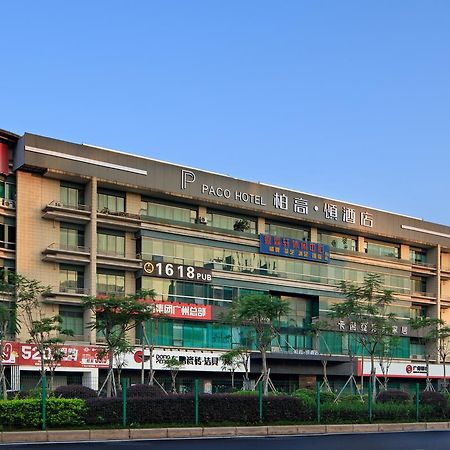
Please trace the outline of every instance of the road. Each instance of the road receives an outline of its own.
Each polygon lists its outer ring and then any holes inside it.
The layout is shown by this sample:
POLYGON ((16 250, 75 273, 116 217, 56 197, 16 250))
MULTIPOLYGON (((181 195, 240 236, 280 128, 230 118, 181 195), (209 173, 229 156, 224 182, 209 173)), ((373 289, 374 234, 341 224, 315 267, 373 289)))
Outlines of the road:
POLYGON ((7 448, 13 450, 129 450, 211 450, 323 450, 450 450, 450 431, 425 431, 418 432, 378 433, 319 435, 275 437, 221 438, 186 439, 125 441, 113 441, 73 443, 1 444, 0 449, 7 448))

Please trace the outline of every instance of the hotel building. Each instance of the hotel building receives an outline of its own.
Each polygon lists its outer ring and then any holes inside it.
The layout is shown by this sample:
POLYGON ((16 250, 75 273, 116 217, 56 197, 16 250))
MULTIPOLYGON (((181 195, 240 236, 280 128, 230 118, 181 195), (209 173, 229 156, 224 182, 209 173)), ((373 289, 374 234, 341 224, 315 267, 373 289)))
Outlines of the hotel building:
MULTIPOLYGON (((229 381, 229 374, 221 368, 219 357, 225 351, 242 344, 245 334, 242 329, 221 323, 219 317, 239 295, 258 292, 279 296, 289 302, 292 312, 283 322, 279 337, 273 343, 268 360, 274 385, 286 390, 311 385, 323 377, 322 356, 327 355, 330 382, 336 390, 346 381, 350 372, 348 324, 339 323, 316 339, 309 332, 314 320, 326 319, 331 305, 341 300, 338 285, 341 280, 362 282, 366 273, 381 273, 385 287, 396 292, 391 310, 397 315, 399 340, 392 369, 392 382, 400 385, 423 379, 423 363, 427 349, 409 326, 409 319, 420 316, 437 317, 450 322, 450 227, 415 218, 274 186, 237 179, 219 174, 84 144, 77 144, 27 133, 22 136, 0 130, 0 255, 2 267, 51 286, 51 293, 42 298, 42 309, 49 315, 59 314, 74 334, 68 342, 68 358, 57 371, 60 383, 79 381, 96 388, 107 372, 92 356, 92 349, 102 341, 86 326, 93 318, 79 305, 84 295, 133 293, 138 289, 155 289, 158 307, 167 317, 159 320, 156 331, 148 324, 147 331, 157 345, 156 358, 157 378, 169 378, 162 368, 163 359, 171 354, 181 358, 184 364, 178 379, 181 387, 189 388, 190 380, 199 377, 207 391, 221 390, 229 381)), ((27 341, 26 329, 11 337, 11 354, 8 372, 13 390, 27 385, 26 380, 37 371, 35 354, 27 341)), ((139 358, 135 353, 123 372, 135 383, 139 380, 139 358)), ((252 352, 250 366, 252 378, 258 379, 261 363, 258 353, 252 352)), ((138 327, 130 338, 138 351, 142 341, 142 329, 138 327)), ((358 358, 355 362, 355 374, 367 373, 366 363, 358 358)), ((432 374, 439 378, 439 365, 436 359, 432 374)))

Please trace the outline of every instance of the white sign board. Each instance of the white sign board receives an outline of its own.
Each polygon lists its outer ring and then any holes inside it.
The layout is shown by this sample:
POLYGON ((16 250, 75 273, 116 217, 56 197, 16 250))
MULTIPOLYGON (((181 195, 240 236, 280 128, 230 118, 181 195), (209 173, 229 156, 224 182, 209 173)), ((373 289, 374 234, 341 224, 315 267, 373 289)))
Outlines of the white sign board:
MULTIPOLYGON (((415 361, 413 362, 392 362, 388 369, 388 378, 427 378, 427 367, 425 362, 419 362, 415 361)), ((444 378, 444 369, 442 364, 429 364, 429 378, 444 378)), ((366 360, 358 359, 358 376, 364 375, 365 376, 370 376, 371 370, 371 365, 370 360, 366 360)), ((376 375, 379 377, 383 377, 383 372, 379 360, 375 360, 376 375)), ((450 378, 450 365, 446 364, 446 378, 450 378)))
MULTIPOLYGON (((223 372, 220 356, 226 352, 208 350, 194 349, 155 348, 153 352, 153 370, 170 370, 165 367, 165 362, 170 358, 174 357, 183 364, 179 371, 223 372)), ((142 350, 138 349, 131 353, 126 354, 124 361, 124 368, 133 369, 140 369, 142 361, 142 350)), ((150 366, 149 362, 150 353, 147 349, 144 355, 145 367, 148 370, 150 366)), ((235 371, 244 373, 244 367, 240 364, 235 371)))

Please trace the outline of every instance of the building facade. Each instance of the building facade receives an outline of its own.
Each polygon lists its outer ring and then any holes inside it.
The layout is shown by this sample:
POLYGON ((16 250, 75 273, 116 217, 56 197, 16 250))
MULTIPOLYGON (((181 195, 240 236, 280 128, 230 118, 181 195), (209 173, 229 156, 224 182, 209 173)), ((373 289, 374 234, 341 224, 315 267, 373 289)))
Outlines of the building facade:
MULTIPOLYGON (((221 323, 220 318, 237 296, 255 292, 279 296, 289 302, 291 309, 269 354, 272 382, 281 388, 290 389, 315 383, 323 376, 322 355, 327 354, 329 378, 335 390, 344 384, 354 363, 355 374, 367 375, 366 362, 359 360, 352 364, 348 357, 348 347, 352 337, 347 324, 339 323, 316 339, 311 333, 311 324, 316 320, 326 319, 331 306, 342 299, 337 286, 341 280, 362 282, 367 273, 381 274, 385 287, 395 291, 395 301, 391 308, 398 320, 399 344, 395 351, 395 364, 392 375, 400 384, 419 380, 425 376, 417 367, 422 367, 427 350, 408 325, 410 318, 425 316, 450 320, 450 228, 418 219, 264 184, 245 181, 218 174, 92 146, 76 144, 31 134, 20 136, 0 130, 0 215, 2 223, 0 238, 2 267, 51 286, 51 293, 42 299, 42 308, 50 315, 61 314, 65 326, 75 331, 68 344, 68 357, 58 370, 61 384, 75 379, 95 388, 105 375, 105 367, 92 356, 102 339, 86 326, 92 319, 92 314, 82 309, 80 302, 84 295, 135 293, 137 289, 155 289, 159 311, 165 315, 156 329, 149 322, 146 331, 157 347, 155 365, 159 379, 168 378, 162 366, 163 359, 171 354, 181 358, 184 364, 179 376, 181 389, 189 389, 190 379, 200 377, 206 390, 218 390, 227 384, 230 375, 221 368, 219 357, 225 351, 245 343, 247 330, 221 323)), ((13 388, 25 385, 25 375, 32 376, 38 365, 23 330, 11 339, 10 377, 13 388)), ((135 382, 139 379, 139 351, 144 331, 138 327, 130 338, 137 349, 125 366, 123 373, 135 382)), ((261 364, 258 354, 253 352, 250 364, 252 377, 257 380, 261 364)))

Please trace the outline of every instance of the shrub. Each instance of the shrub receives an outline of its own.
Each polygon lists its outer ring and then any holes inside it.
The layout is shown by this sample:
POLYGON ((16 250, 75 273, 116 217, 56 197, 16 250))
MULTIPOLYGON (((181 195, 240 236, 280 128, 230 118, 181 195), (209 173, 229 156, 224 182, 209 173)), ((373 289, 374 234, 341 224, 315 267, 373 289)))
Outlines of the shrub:
MULTIPOLYGON (((127 422, 133 425, 176 423, 181 424, 192 424, 195 416, 195 407, 194 396, 190 394, 183 395, 170 395, 158 398, 152 398, 130 397, 127 402, 127 422)), ((259 422, 259 399, 253 395, 249 396, 224 394, 200 395, 199 404, 200 422, 205 423, 235 422, 245 424, 255 424, 259 422)), ((263 416, 265 422, 286 421, 307 421, 312 420, 312 410, 306 407, 301 399, 285 396, 274 396, 263 399, 263 416)), ((87 424, 118 424, 121 420, 121 400, 116 398, 105 399, 98 398, 86 400, 88 411, 86 419, 87 424)))
POLYGON ((391 402, 400 403, 406 403, 411 401, 411 397, 410 397, 409 393, 399 390, 384 390, 378 393, 377 399, 377 403, 393 403, 391 402))
POLYGON ((328 392, 321 392, 320 395, 320 403, 323 404, 328 403, 332 403, 335 401, 336 397, 336 395, 332 392, 326 391, 328 392))
POLYGON ((85 386, 81 385, 72 384, 72 385, 61 386, 56 388, 53 394, 57 397, 66 398, 68 399, 73 398, 85 399, 98 397, 96 391, 85 386))
POLYGON ((165 394, 160 387, 154 385, 138 384, 134 384, 127 389, 127 395, 129 398, 136 397, 143 397, 147 398, 152 397, 160 397, 165 395, 165 394))
POLYGON ((360 401, 351 403, 347 402, 339 403, 325 403, 321 408, 321 417, 323 423, 363 423, 368 421, 368 406, 360 401))
POLYGON ((294 391, 292 395, 294 397, 300 400, 305 407, 312 412, 313 411, 314 411, 316 407, 315 392, 311 390, 307 389, 299 389, 295 391, 294 391))
POLYGON ((440 414, 447 410, 447 401, 446 397, 442 394, 438 392, 430 391, 425 391, 420 393, 419 398, 421 405, 428 405, 432 407, 440 414))
MULTIPOLYGON (((8 429, 15 428, 36 428, 41 426, 41 402, 37 399, 23 399, 21 400, 16 400, 0 401, 0 425, 4 428, 8 429)), ((86 407, 84 401, 79 399, 72 399, 50 398, 47 401, 47 425, 53 427, 58 427, 79 426, 84 425, 84 419, 86 412, 86 407)))

